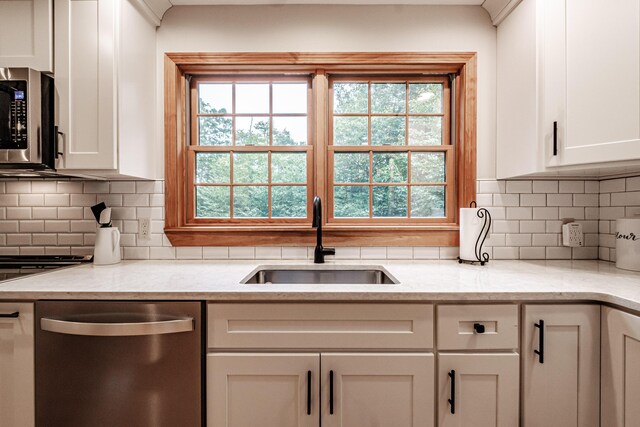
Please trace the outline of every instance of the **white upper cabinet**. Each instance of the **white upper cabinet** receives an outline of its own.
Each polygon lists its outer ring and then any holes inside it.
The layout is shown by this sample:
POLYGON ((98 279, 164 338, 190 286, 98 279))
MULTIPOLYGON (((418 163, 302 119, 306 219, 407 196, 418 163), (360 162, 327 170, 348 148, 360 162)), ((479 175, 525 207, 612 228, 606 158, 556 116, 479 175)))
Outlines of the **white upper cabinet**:
POLYGON ((61 154, 58 170, 70 174, 83 174, 107 178, 121 176, 141 178, 154 178, 157 148, 155 138, 155 26, 127 0, 55 0, 55 54, 56 68, 55 81, 58 98, 57 121, 59 125, 61 154))
POLYGON ((612 3, 599 0, 525 0, 498 26, 498 179, 562 171, 566 169, 592 168, 615 165, 619 162, 640 159, 640 3, 636 0, 619 0, 612 3))
POLYGON ((53 61, 52 40, 53 36, 52 13, 52 0, 0 0, 0 16, 2 20, 0 27, 0 68, 9 67, 28 67, 44 72, 53 72, 53 61))

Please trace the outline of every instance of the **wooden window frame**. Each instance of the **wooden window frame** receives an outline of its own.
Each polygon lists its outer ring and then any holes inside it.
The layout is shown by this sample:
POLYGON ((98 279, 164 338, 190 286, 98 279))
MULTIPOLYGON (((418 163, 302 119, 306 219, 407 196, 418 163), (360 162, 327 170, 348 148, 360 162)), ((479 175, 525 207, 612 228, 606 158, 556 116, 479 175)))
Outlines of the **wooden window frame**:
POLYGON ((187 76, 210 75, 254 75, 258 71, 271 74, 286 73, 314 74, 312 86, 313 98, 313 114, 318 124, 312 128, 314 193, 323 196, 324 237, 327 245, 350 246, 457 246, 459 241, 459 207, 467 206, 475 199, 476 171, 476 84, 477 55, 473 52, 453 53, 409 53, 166 53, 164 59, 164 76, 165 194, 165 233, 174 246, 312 246, 315 242, 315 233, 310 224, 268 224, 264 225, 200 224, 189 223, 187 190, 189 177, 187 163, 190 153, 186 142, 189 123, 186 95, 189 85, 187 76), (399 224, 327 223, 328 206, 326 178, 328 171, 328 74, 373 74, 403 75, 413 73, 436 74, 455 74, 455 92, 453 96, 455 131, 451 136, 451 143, 455 145, 455 173, 456 197, 452 216, 442 223, 416 224, 399 224))

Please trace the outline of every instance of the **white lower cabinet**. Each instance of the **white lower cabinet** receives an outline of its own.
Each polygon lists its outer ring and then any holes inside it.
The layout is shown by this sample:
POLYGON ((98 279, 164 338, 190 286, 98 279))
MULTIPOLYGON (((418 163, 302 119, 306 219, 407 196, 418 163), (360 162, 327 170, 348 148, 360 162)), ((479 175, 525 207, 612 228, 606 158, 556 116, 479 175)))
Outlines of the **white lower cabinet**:
POLYGON ((602 307, 602 362, 601 427, 640 427, 640 317, 607 307, 602 307))
POLYGON ((323 426, 361 427, 390 426, 399 427, 422 426, 434 426, 434 354, 369 354, 347 353, 334 354, 302 353, 216 353, 207 355, 207 426, 212 427, 306 427, 323 426))
POLYGON ((322 404, 321 419, 322 427, 375 427, 379 426, 410 427, 414 426, 429 427, 434 425, 435 416, 434 405, 434 368, 435 358, 433 354, 380 354, 339 353, 321 355, 321 400, 322 404))
POLYGON ((465 354, 439 354, 438 381, 438 427, 513 427, 519 425, 519 358, 517 353, 491 353, 481 354, 477 353, 465 354))
POLYGON ((35 425, 34 358, 34 309, 32 303, 0 303, 0 427, 30 427, 35 425))
POLYGON ((224 353, 207 355, 207 426, 212 427, 319 427, 319 378, 320 358, 319 354, 282 353, 278 354, 260 353, 224 353))
POLYGON ((599 427, 600 372, 600 307, 596 305, 526 305, 524 309, 523 338, 523 427, 599 427))

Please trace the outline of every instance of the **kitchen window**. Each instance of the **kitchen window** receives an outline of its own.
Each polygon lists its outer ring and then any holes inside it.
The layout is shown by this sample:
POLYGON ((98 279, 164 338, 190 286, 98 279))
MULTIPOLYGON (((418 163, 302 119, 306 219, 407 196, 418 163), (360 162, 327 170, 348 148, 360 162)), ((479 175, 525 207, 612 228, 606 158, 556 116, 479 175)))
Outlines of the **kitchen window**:
POLYGON ((322 196, 325 222, 323 226, 328 244, 349 245, 457 245, 457 208, 468 204, 475 196, 475 54, 167 54, 165 58, 165 109, 166 233, 173 245, 309 245, 315 236, 311 227, 311 203, 314 195, 322 196))

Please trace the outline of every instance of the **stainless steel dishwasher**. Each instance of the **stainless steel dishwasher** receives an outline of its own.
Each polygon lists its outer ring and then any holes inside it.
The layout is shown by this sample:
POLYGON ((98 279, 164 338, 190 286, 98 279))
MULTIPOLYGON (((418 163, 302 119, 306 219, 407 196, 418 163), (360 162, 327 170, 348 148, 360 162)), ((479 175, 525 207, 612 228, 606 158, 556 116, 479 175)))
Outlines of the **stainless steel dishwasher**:
POLYGON ((36 303, 36 425, 43 427, 99 427, 156 427, 169 426, 200 427, 203 421, 202 352, 202 306, 200 302, 121 302, 44 301, 36 303))

